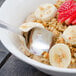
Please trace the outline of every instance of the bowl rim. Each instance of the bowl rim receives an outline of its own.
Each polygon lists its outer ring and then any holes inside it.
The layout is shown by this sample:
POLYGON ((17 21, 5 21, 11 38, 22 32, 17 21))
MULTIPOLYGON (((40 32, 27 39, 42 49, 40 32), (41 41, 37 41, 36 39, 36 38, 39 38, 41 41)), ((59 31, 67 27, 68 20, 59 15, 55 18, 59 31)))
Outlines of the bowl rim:
MULTIPOLYGON (((23 54, 21 51, 18 50, 18 49, 15 49, 16 52, 13 51, 14 49, 11 49, 9 46, 8 51, 11 52, 15 56, 21 60, 35 67, 37 67, 42 69, 49 70, 49 71, 60 72, 62 73, 63 72, 63 73, 75 73, 76 74, 76 69, 70 69, 70 68, 58 68, 58 67, 50 66, 51 65, 44 64, 37 61, 36 61, 26 56, 26 55, 23 54), (19 54, 16 53, 19 53, 19 54), (19 54, 21 54, 19 55, 19 54), (26 58, 24 59, 24 58, 26 58), (24 58, 23 58, 24 57, 24 58)), ((1 40, 2 43, 3 43, 3 45, 7 48, 7 43, 4 40, 1 40)))
MULTIPOLYGON (((76 69, 70 69, 70 68, 58 68, 58 67, 50 66, 51 65, 43 64, 43 63, 41 63, 26 56, 25 54, 22 53, 21 51, 18 50, 18 49, 16 49, 16 52, 13 52, 13 50, 11 50, 10 48, 8 48, 8 51, 11 52, 12 54, 24 62, 28 63, 29 64, 35 67, 37 67, 42 69, 49 70, 49 71, 60 72, 60 73, 72 73, 72 74, 75 73, 76 74, 76 69), (15 53, 18 52, 19 54, 15 53), (19 55, 19 54, 21 54, 19 55), (25 57, 23 58, 23 57, 25 57), (25 58, 25 59, 24 58, 25 58)), ((7 48, 7 45, 5 45, 5 41, 1 40, 2 43, 3 43, 3 45, 7 48)))

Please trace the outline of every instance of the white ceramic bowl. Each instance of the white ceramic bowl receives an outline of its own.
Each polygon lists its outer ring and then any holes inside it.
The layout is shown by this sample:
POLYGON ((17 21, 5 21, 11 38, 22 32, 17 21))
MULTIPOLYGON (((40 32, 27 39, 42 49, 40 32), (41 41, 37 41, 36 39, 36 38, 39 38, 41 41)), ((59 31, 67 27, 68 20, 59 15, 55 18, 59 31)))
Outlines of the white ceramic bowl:
MULTIPOLYGON (((27 63, 33 66, 41 71, 50 75, 54 75, 58 76, 56 75, 61 76, 66 76, 64 75, 68 76, 66 75, 73 76, 73 75, 76 76, 76 69, 71 69, 63 68, 59 68, 52 66, 51 66, 44 64, 41 63, 36 61, 29 58, 21 52, 19 48, 21 44, 22 43, 18 43, 20 42, 18 38, 15 33, 10 32, 4 29, 0 28, 0 39, 1 41, 4 45, 9 51, 10 52, 18 58, 26 63, 27 63)), ((1 17, 0 18, 0 20, 4 20, 3 21, 8 23, 9 24, 13 24, 13 25, 10 26, 14 26, 12 27, 17 26, 15 24, 20 25, 22 22, 23 24, 24 19, 27 15, 31 13, 31 11, 34 11, 38 5, 43 4, 41 3, 46 3, 50 2, 55 3, 55 0, 23 0, 21 1, 25 1, 25 5, 26 5, 25 9, 26 13, 25 11, 23 19, 21 16, 22 20, 20 20, 20 18, 18 23, 14 23, 14 25, 13 22, 14 22, 14 18, 13 20, 12 16, 10 17, 10 15, 7 15, 11 18, 9 18, 8 19, 7 21, 4 17, 5 17, 7 16, 5 15, 1 13, 0 13, 0 17, 1 15, 3 15, 3 17, 1 17), (11 20, 9 22, 9 19, 11 20), (27 10, 28 9, 30 10, 27 10)), ((17 29, 19 29, 17 27, 19 26, 15 27, 17 29)), ((19 1, 21 0, 16 0, 19 1)), ((16 15, 18 16, 17 13, 16 15)), ((8 1, 10 1, 8 0, 6 0, 8 1)), ((10 0, 11 1, 13 0, 10 0)), ((1 12, 1 9, 0 11, 1 12)))

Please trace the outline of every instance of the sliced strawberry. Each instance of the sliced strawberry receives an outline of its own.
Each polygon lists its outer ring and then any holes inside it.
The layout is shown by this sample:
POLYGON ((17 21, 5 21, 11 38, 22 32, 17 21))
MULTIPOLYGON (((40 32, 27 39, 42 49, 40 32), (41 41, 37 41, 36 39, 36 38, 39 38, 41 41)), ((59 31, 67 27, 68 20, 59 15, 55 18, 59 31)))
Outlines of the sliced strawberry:
POLYGON ((63 23, 67 18, 68 17, 63 17, 62 19, 58 19, 59 22, 63 23))
POLYGON ((76 13, 76 7, 72 7, 72 8, 59 14, 59 18, 66 17, 67 15, 67 17, 73 14, 74 13, 76 13))
POLYGON ((72 7, 74 2, 74 0, 67 0, 69 1, 65 1, 58 10, 58 12, 61 12, 66 11, 72 7))
POLYGON ((76 6, 76 1, 73 1, 73 6, 76 6))
POLYGON ((58 17, 58 21, 62 23, 64 22, 69 25, 70 24, 76 24, 76 1, 72 0, 68 0, 64 2, 58 10, 59 13, 58 17))
POLYGON ((69 17, 65 22, 68 26, 69 24, 69 17))
POLYGON ((63 22, 71 16, 76 13, 76 7, 72 7, 72 8, 66 11, 59 14, 58 16, 58 20, 59 22, 63 22))
POLYGON ((68 18, 65 22, 65 23, 69 25, 69 24, 73 23, 72 22, 76 17, 76 13, 74 14, 68 18))
POLYGON ((73 25, 76 24, 76 17, 72 22, 73 25))

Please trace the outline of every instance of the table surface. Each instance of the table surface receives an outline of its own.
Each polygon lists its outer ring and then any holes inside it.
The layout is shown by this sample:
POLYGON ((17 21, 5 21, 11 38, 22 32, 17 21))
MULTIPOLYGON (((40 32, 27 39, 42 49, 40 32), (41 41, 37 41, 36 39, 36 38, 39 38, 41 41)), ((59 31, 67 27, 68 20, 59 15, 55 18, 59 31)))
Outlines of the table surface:
MULTIPOLYGON (((0 76, 49 76, 43 73, 31 66, 23 62, 10 53, 2 44, 0 41, 0 76)), ((4 1, 5 0, 0 0, 0 7, 4 1)), ((2 26, 1 23, 0 26, 2 26)))

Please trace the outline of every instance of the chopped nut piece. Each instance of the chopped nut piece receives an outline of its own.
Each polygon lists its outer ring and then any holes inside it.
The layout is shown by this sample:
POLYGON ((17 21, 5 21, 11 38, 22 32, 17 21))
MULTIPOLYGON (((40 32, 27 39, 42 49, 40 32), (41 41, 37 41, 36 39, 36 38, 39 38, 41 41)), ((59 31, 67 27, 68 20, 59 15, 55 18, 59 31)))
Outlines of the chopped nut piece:
POLYGON ((72 64, 75 63, 75 59, 73 57, 71 61, 72 64))
POLYGON ((44 58, 49 59, 49 54, 47 52, 43 52, 42 55, 44 58))

